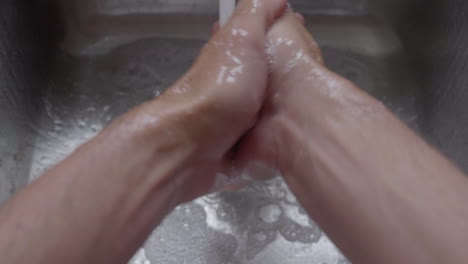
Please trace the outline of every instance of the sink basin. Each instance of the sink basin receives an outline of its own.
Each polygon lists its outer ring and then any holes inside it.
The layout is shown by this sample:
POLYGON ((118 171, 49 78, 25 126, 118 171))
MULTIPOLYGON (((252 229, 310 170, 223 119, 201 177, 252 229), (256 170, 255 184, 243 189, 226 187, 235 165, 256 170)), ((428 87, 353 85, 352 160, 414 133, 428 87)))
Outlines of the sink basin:
MULTIPOLYGON (((6 200, 19 189, 39 176, 101 130, 116 117, 138 104, 156 97, 188 69, 209 35, 210 29, 217 17, 217 0, 65 0, 61 3, 36 0, 8 0, 0 4, 0 58, 0 202, 6 200)), ((463 76, 468 54, 467 25, 463 19, 468 3, 461 0, 430 1, 404 0, 291 0, 296 10, 304 13, 307 27, 314 35, 323 49, 326 62, 331 69, 346 77, 382 101, 405 122, 465 169, 467 169, 468 139, 462 135, 468 130, 468 115, 463 103, 468 96, 465 86, 467 79, 463 76)), ((315 263, 349 263, 329 239, 306 214, 282 180, 278 178, 268 182, 256 184, 238 192, 213 194, 178 207, 150 237, 144 247, 136 255, 132 263, 202 263, 210 264, 315 263)))

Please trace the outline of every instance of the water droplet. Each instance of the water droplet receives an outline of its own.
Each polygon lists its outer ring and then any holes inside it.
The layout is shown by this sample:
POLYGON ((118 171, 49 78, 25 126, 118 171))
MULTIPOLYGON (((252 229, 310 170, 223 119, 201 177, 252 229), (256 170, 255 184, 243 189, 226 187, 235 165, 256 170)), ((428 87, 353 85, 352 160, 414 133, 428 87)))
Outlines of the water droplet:
POLYGON ((259 216, 263 222, 268 223, 273 223, 279 220, 279 219, 282 214, 281 208, 277 205, 276 204, 272 204, 263 207, 259 209, 259 216))
POLYGON ((95 112, 96 110, 96 108, 94 107, 88 107, 87 110, 89 112, 95 112))
POLYGON ((77 123, 79 128, 85 128, 86 126, 86 122, 82 120, 78 120, 77 123))
POLYGON ((254 237, 257 241, 265 241, 267 237, 265 233, 263 232, 259 232, 255 234, 254 237))

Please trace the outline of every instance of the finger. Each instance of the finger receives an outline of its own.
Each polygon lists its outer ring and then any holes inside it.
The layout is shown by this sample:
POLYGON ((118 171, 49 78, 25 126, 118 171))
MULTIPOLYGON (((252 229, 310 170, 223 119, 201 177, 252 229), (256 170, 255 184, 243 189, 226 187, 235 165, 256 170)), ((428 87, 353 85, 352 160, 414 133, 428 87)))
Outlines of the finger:
POLYGON ((287 0, 241 0, 234 14, 230 24, 233 22, 239 22, 244 21, 253 25, 257 25, 262 28, 265 29, 273 24, 274 21, 283 13, 287 6, 287 0))
POLYGON ((267 29, 274 21, 285 10, 287 5, 286 0, 241 0, 233 16, 226 26, 221 28, 218 23, 213 26, 213 31, 218 31, 210 41, 208 45, 204 48, 197 61, 198 65, 202 65, 204 70, 211 66, 219 68, 219 64, 225 64, 224 61, 232 58, 226 57, 226 49, 230 50, 255 48, 253 50, 258 52, 257 48, 264 50, 264 46, 267 29))
POLYGON ((323 56, 321 48, 319 46, 314 38, 304 25, 305 24, 305 20, 299 24, 296 21, 296 26, 302 37, 304 42, 308 48, 308 49, 313 55, 316 61, 322 64, 323 64, 323 56))
POLYGON ((263 44, 267 29, 283 14, 287 6, 287 0, 241 0, 236 9, 232 17, 224 27, 218 28, 216 36, 212 40, 216 41, 219 40, 225 40, 240 37, 245 37, 256 42, 263 44))
MULTIPOLYGON (((220 28, 216 34, 205 47, 202 51, 194 66, 191 69, 189 74, 192 80, 199 80, 212 81, 213 85, 207 85, 207 83, 191 86, 210 87, 222 86, 223 89, 212 89, 217 95, 222 94, 222 98, 226 98, 230 95, 245 98, 256 103, 263 97, 264 89, 257 88, 266 86, 267 70, 265 51, 265 42, 267 29, 286 8, 286 0, 241 0, 233 16, 226 26, 220 28), (245 86, 245 89, 232 90, 227 88, 240 82, 248 83, 250 87, 245 86), (246 74, 254 70, 258 70, 258 75, 252 75, 246 74), (214 74, 217 78, 213 78, 214 74), (227 82, 228 79, 232 81, 227 82)), ((236 98, 228 98, 230 101, 234 102, 236 98)), ((214 26, 215 31, 218 26, 214 26)), ((254 108, 259 108, 256 104, 254 108)))
POLYGON ((275 44, 276 40, 280 39, 285 40, 292 40, 288 43, 294 43, 291 48, 287 49, 280 46, 289 42, 280 43, 279 45, 274 45, 273 51, 277 48, 282 50, 283 52, 279 52, 275 55, 279 56, 290 57, 299 49, 303 50, 312 58, 319 63, 323 63, 322 53, 321 50, 314 39, 309 32, 304 26, 300 18, 298 18, 297 13, 291 12, 293 11, 288 11, 275 23, 269 32, 269 42, 275 44), (285 50, 289 51, 291 54, 284 53, 285 50))
POLYGON ((269 179, 279 173, 274 169, 279 167, 277 157, 281 147, 277 144, 276 132, 272 133, 275 129, 265 125, 270 115, 270 114, 263 110, 262 117, 258 122, 258 125, 246 135, 245 135, 236 149, 233 149, 232 155, 232 159, 236 161, 237 175, 244 174, 244 180, 248 181, 253 179, 258 180, 264 180, 269 179))

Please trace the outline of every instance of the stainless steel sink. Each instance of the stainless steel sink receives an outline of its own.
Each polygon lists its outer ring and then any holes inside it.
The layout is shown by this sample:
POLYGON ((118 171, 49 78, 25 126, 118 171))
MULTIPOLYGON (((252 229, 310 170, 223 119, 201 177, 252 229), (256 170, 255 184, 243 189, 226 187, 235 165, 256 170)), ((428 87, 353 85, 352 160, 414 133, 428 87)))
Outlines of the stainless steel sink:
MULTIPOLYGON (((46 169, 60 161, 78 146, 97 133, 112 120, 132 107, 159 95, 188 68, 209 35, 210 29, 217 16, 216 0, 65 0, 60 3, 37 0, 5 0, 0 5, 0 200, 4 201, 19 189, 42 174, 46 169)), ((468 43, 464 36, 468 25, 464 20, 468 5, 462 0, 431 1, 409 0, 294 0, 293 6, 305 15, 308 27, 323 48, 326 62, 331 69, 345 76, 381 100, 407 123, 466 169, 467 140, 463 135, 468 129, 468 114, 464 108, 464 102, 468 97, 463 88, 467 82, 464 74, 468 43)), ((259 183, 239 192, 214 194, 177 208, 151 236, 145 246, 131 262, 136 263, 205 263, 209 264, 316 263, 348 263, 326 236, 305 213, 282 180, 278 178, 266 183, 259 183)))

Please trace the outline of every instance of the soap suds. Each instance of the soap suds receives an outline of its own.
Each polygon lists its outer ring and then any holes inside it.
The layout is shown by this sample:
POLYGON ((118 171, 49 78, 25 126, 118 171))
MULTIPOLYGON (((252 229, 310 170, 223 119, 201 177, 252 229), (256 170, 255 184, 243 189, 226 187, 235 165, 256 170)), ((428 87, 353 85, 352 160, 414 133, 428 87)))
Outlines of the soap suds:
POLYGON ((206 222, 208 226, 209 227, 214 230, 230 235, 234 233, 234 230, 230 223, 220 220, 217 216, 217 212, 219 205, 220 204, 216 205, 210 203, 205 200, 205 198, 200 198, 196 200, 195 199, 195 203, 201 206, 204 208, 206 215, 206 222))
POLYGON ((280 218, 282 214, 282 210, 281 209, 278 205, 274 204, 272 204, 263 207, 259 209, 259 216, 261 220, 265 223, 269 223, 269 224, 277 222, 280 218))

